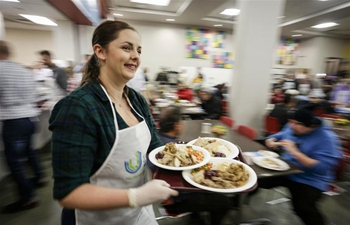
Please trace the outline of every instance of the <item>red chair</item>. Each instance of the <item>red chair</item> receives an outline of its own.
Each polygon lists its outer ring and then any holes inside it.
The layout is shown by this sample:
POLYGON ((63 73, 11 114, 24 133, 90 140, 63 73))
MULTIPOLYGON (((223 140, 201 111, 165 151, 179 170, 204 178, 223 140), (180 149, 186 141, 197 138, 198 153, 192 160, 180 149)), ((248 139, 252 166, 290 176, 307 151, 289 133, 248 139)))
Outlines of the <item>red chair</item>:
POLYGON ((314 115, 316 116, 320 116, 325 113, 324 112, 324 111, 322 107, 316 107, 314 110, 314 115))
POLYGON ((278 132, 279 132, 279 120, 277 118, 269 116, 266 116, 265 119, 265 130, 270 136, 270 134, 274 134, 278 132))
POLYGON ((318 116, 321 117, 326 118, 339 119, 343 119, 344 117, 332 114, 322 114, 318 116))
POLYGON ((240 125, 237 130, 239 133, 247 137, 252 140, 254 140, 256 137, 258 132, 253 128, 247 126, 241 125, 240 125))
POLYGON ((224 116, 228 115, 229 110, 228 103, 226 100, 221 100, 222 110, 222 115, 226 115, 224 116))
POLYGON ((220 119, 221 123, 222 121, 223 123, 231 128, 233 128, 233 127, 235 123, 235 121, 231 118, 227 116, 221 116, 220 119))

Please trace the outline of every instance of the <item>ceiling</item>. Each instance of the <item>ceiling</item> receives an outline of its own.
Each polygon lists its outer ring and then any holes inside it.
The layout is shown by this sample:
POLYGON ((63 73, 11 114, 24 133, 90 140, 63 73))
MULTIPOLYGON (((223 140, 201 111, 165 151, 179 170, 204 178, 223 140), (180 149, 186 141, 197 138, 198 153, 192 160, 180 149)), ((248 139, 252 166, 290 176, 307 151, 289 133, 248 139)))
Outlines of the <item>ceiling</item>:
MULTIPOLYGON (((223 24, 219 29, 232 30, 236 17, 224 16, 219 13, 227 8, 237 8, 236 4, 236 0, 172 0, 168 6, 156 6, 144 4, 133 3, 128 0, 105 0, 111 13, 116 13, 123 14, 123 17, 115 17, 119 19, 147 21, 161 23, 168 23, 210 28, 214 28, 213 24, 223 24), (175 22, 166 22, 170 18, 175 19, 175 22)), ((330 0, 326 1, 312 0, 287 0, 284 13, 279 25, 282 29, 282 36, 289 37, 294 34, 303 34, 302 38, 306 38, 316 36, 324 36, 344 38, 350 38, 350 0, 330 0), (310 27, 323 22, 329 22, 329 21, 338 23, 340 25, 326 29, 316 29, 310 27)), ((19 19, 24 22, 26 20, 17 15, 20 13, 40 15, 55 20, 69 20, 63 14, 49 4, 44 0, 20 0, 21 3, 0 2, 0 9, 4 15, 6 26, 9 27, 24 26, 14 22, 19 19)), ((44 26, 35 26, 44 29, 49 29, 44 26)), ((25 27, 33 27, 26 24, 25 27)))

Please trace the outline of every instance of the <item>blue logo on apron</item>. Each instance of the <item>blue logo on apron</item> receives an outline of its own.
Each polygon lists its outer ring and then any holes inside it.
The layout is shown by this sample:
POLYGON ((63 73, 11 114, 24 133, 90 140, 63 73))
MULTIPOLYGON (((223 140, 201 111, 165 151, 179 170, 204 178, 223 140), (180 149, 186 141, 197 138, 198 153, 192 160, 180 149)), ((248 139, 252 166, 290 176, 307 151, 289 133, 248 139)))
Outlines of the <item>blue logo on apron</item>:
POLYGON ((128 159, 130 160, 128 162, 124 162, 125 168, 127 172, 133 174, 139 171, 142 165, 142 156, 140 151, 138 151, 135 153, 136 159, 136 165, 133 165, 133 163, 132 159, 128 159))

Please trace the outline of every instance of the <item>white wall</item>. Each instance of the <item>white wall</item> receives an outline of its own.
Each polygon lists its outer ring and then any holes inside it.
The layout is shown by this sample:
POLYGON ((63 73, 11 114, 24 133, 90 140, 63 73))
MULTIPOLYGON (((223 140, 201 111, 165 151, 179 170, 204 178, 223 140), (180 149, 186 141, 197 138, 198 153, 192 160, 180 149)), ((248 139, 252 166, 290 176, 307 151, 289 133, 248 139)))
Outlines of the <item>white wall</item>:
MULTIPOLYGON (((151 79, 155 78, 156 74, 160 71, 160 67, 169 67, 174 70, 178 70, 180 66, 189 67, 212 67, 212 60, 210 56, 209 60, 185 58, 186 42, 186 27, 184 26, 178 25, 132 21, 127 21, 137 29, 141 36, 142 42, 142 53, 141 58, 142 60, 141 67, 149 67, 149 75, 151 79)), ((208 49, 211 51, 228 51, 232 52, 233 47, 232 38, 232 32, 226 32, 226 37, 227 41, 224 49, 212 48, 208 49)))
POLYGON ((300 45, 299 52, 299 56, 295 65, 290 66, 286 66, 275 64, 274 67, 277 68, 306 68, 310 70, 309 74, 314 75, 317 73, 325 73, 325 59, 329 57, 343 57, 344 49, 346 48, 347 40, 345 39, 340 39, 324 37, 315 37, 308 39, 302 39, 300 45))
POLYGON ((52 31, 34 30, 8 28, 7 28, 6 29, 6 38, 5 40, 11 43, 11 47, 12 53, 11 59, 22 64, 27 65, 32 65, 34 61, 39 59, 38 51, 43 50, 48 50, 53 51, 54 47, 53 36, 52 31))

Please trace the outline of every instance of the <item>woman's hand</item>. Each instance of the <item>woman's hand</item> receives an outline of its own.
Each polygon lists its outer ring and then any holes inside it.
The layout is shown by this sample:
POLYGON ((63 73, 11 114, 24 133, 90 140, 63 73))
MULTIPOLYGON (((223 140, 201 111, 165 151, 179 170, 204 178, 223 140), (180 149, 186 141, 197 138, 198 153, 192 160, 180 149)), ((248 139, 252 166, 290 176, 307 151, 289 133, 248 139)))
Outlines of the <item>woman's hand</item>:
POLYGON ((148 182, 142 186, 138 188, 133 189, 129 189, 128 193, 129 199, 129 204, 132 208, 133 207, 143 206, 158 202, 161 202, 171 197, 172 196, 177 196, 178 192, 172 189, 171 189, 169 184, 162 180, 153 180, 148 182))

